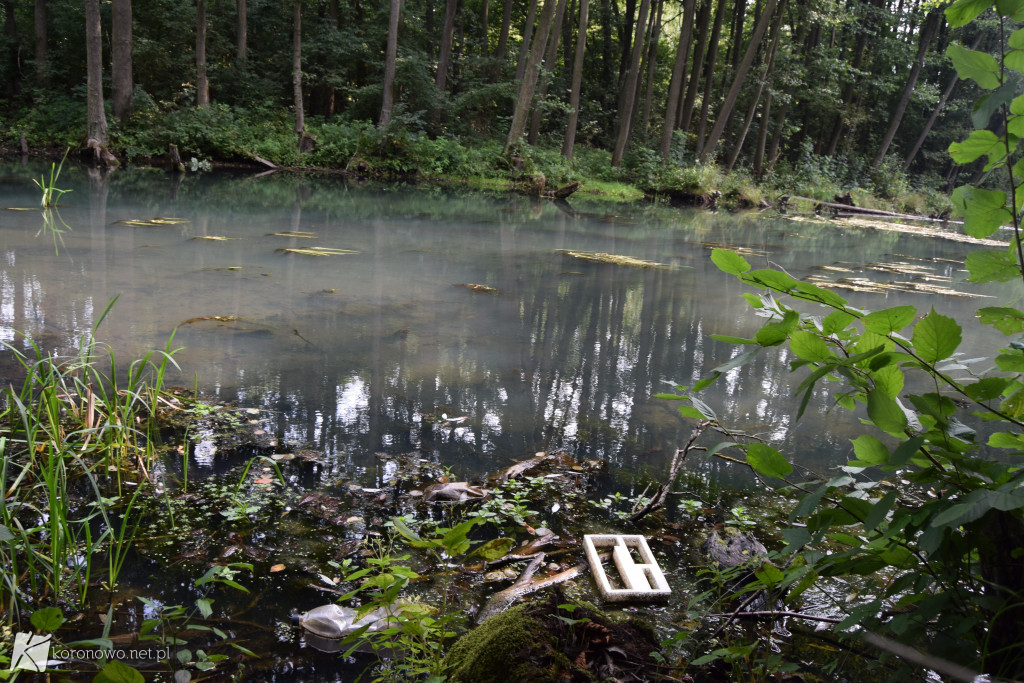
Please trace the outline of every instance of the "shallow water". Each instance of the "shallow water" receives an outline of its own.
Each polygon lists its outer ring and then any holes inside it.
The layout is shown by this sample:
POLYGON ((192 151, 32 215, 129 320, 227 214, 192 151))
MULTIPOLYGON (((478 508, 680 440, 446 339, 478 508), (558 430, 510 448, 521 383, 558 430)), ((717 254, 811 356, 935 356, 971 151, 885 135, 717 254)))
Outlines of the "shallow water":
MULTIPOLYGON (((0 340, 26 350, 22 332, 48 351, 69 352, 118 296, 97 334, 122 360, 165 345, 172 334, 180 371, 169 380, 215 399, 257 409, 282 451, 308 447, 324 453, 302 488, 329 488, 342 478, 377 487, 386 473, 376 453, 416 453, 460 479, 476 480, 539 451, 565 450, 580 458, 607 460, 617 482, 661 472, 692 429, 671 403, 649 398, 676 383, 691 384, 743 349, 710 339, 710 333, 750 336, 761 323, 740 295, 748 289, 709 262, 712 246, 748 249, 754 267, 780 266, 795 277, 840 275, 821 266, 839 267, 882 282, 948 277, 945 286, 990 296, 982 299, 905 292, 839 293, 867 310, 908 303, 968 321, 979 306, 1004 304, 1020 287, 967 286, 960 261, 972 247, 955 241, 754 214, 712 213, 646 205, 614 205, 580 197, 567 204, 505 194, 492 195, 429 187, 353 185, 338 177, 210 173, 175 177, 158 170, 119 170, 105 176, 70 167, 57 185, 74 190, 62 198, 60 234, 45 228, 31 176, 42 169, 10 166, 0 170, 0 207, 0 223, 0 340), (647 269, 582 262, 561 250, 622 254, 666 265, 647 269), (184 218, 180 225, 134 228, 118 221, 159 217, 184 218), (314 256, 279 251, 313 246, 355 250, 353 254, 314 256), (496 292, 474 292, 466 283, 483 284, 496 292), (903 273, 871 269, 900 263, 903 273), (309 237, 271 235, 286 231, 309 233, 309 237)), ((785 353, 769 350, 701 395, 726 424, 763 436, 802 465, 821 471, 845 461, 860 424, 845 412, 830 412, 827 396, 819 391, 798 425, 792 391, 803 375, 790 375, 785 353)), ((691 466, 730 487, 746 486, 745 475, 718 462, 695 459, 691 466)), ((233 465, 198 447, 189 465, 194 477, 233 465)), ((963 348, 981 356, 1003 340, 971 328, 963 348)), ((0 352, 0 381, 18 374, 7 350, 0 352)), ((289 598, 267 596, 268 604, 285 605, 289 598)))

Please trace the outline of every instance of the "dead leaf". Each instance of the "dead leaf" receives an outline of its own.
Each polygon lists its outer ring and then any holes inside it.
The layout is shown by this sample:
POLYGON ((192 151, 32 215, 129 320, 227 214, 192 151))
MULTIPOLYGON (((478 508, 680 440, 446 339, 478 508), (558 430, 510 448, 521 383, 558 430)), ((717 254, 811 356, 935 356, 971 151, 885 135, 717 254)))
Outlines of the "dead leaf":
POLYGON ((272 573, 279 572, 285 569, 287 565, 283 564, 276 564, 271 567, 269 571, 272 573))

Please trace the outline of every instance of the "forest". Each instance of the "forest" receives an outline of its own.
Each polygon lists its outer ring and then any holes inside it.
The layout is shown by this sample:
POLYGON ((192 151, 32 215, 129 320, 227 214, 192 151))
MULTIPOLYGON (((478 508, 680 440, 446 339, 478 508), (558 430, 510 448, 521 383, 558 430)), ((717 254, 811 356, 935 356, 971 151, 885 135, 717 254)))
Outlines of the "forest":
POLYGON ((380 177, 493 176, 545 171, 551 180, 587 179, 632 182, 643 189, 715 190, 729 171, 732 185, 761 200, 748 186, 759 184, 823 198, 858 188, 919 211, 934 205, 912 194, 952 188, 963 168, 950 163, 946 149, 969 132, 976 87, 961 80, 945 54, 952 43, 992 51, 1000 44, 999 24, 993 16, 950 29, 938 3, 902 0, 682 0, 602 0, 591 8, 589 0, 461 0, 376 3, 343 0, 147 2, 46 0, 1 2, 4 21, 1 122, 4 150, 100 146, 122 162, 163 156, 175 144, 183 156, 323 168, 359 168, 380 177))

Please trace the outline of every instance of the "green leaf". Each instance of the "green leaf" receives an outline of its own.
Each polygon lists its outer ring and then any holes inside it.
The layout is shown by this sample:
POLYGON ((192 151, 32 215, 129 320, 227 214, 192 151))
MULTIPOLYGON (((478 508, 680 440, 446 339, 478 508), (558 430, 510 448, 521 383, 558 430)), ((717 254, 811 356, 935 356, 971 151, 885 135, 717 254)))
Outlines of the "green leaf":
POLYGON ((195 601, 195 604, 203 618, 209 618, 212 614, 212 600, 207 598, 200 598, 195 601))
MULTIPOLYGON (((1015 49, 1024 49, 1024 29, 1018 29, 1011 34, 1008 41, 1009 47, 1015 49)), ((1018 2, 1024 8, 1024 0, 1014 0, 1014 2, 1018 2)), ((1016 113, 1023 113, 1021 112, 1013 112, 1016 113)))
POLYGON ((783 272, 767 269, 762 269, 744 273, 741 277, 742 280, 751 284, 762 286, 780 292, 788 292, 795 287, 798 283, 795 279, 783 272))
POLYGON ((48 607, 37 610, 32 613, 30 621, 33 627, 39 631, 46 632, 51 632, 56 630, 63 624, 65 620, 61 609, 56 607, 48 607))
POLYGON ((892 398, 896 398, 902 390, 904 385, 904 373, 895 365, 889 365, 871 373, 871 376, 875 383, 876 387, 882 389, 886 394, 892 398))
POLYGON ((0 524, 0 542, 5 542, 10 541, 15 539, 15 537, 8 527, 4 525, 0 524))
POLYGON ((739 367, 754 359, 757 355, 760 347, 739 354, 728 361, 712 369, 713 373, 725 373, 737 367, 739 367))
POLYGON ((991 435, 987 443, 988 446, 995 448, 1019 450, 1024 449, 1024 435, 1007 432, 996 432, 991 435))
POLYGON ((981 238, 987 237, 1004 224, 1012 221, 1012 217, 1006 206, 1006 193, 1002 191, 985 190, 966 185, 957 188, 953 191, 951 198, 957 213, 965 218, 965 231, 971 236, 981 238))
POLYGON ((771 587, 776 586, 784 580, 785 576, 781 570, 766 561, 762 566, 755 571, 755 575, 764 585, 771 587))
MULTIPOLYGON (((988 130, 974 130, 965 141, 951 143, 948 149, 950 155, 957 164, 966 164, 972 162, 982 156, 1005 153, 1005 149, 1002 140, 992 132, 988 130)), ((987 98, 994 99, 991 94, 987 98)), ((985 123, 980 125, 987 125, 987 116, 985 123)))
POLYGON ((1011 381, 1009 378, 999 377, 987 377, 981 379, 973 384, 969 384, 964 387, 964 392, 971 398, 978 401, 986 401, 996 398, 1001 395, 1004 390, 1011 381))
POLYGON ((489 562, 502 558, 507 554, 514 544, 514 539, 510 538, 496 538, 485 543, 476 549, 471 555, 477 555, 489 562))
POLYGON ((1024 313, 1016 309, 1007 307, 986 307, 978 310, 977 315, 982 324, 991 325, 1006 335, 1010 335, 1022 332, 1024 332, 1024 313))
POLYGON ((824 318, 821 328, 824 335, 831 335, 841 331, 848 327, 857 317, 844 311, 834 311, 824 318))
MULTIPOLYGON (((998 62, 988 53, 968 49, 951 42, 946 51, 946 55, 951 59, 960 78, 974 80, 982 89, 991 90, 1000 86, 998 62)), ((960 25, 949 21, 952 26, 960 25)), ((986 9, 990 2, 984 2, 986 9)), ((946 10, 949 18, 949 12, 952 7, 946 10)))
POLYGON ((711 259, 719 269, 727 273, 735 275, 741 275, 751 269, 750 264, 739 254, 730 250, 720 248, 716 248, 712 250, 711 259))
POLYGON ((968 281, 973 283, 998 282, 1006 282, 1021 277, 1021 271, 1012 255, 1004 251, 972 251, 967 256, 965 264, 970 274, 968 281))
POLYGON ((980 14, 991 6, 991 0, 957 0, 951 6, 945 9, 945 14, 950 27, 957 27, 965 25, 970 22, 980 14))
MULTIPOLYGON (((1008 17, 1015 22, 1024 21, 1024 0, 996 0, 996 8, 999 14, 1008 17)), ((1011 35, 1011 47, 1020 47, 1012 44, 1013 40, 1013 35, 1011 35)))
POLYGON ((701 420, 705 419, 705 416, 699 411, 695 408, 691 406, 682 406, 679 410, 682 417, 687 418, 691 418, 701 420))
POLYGON ((756 340, 726 335, 712 334, 711 337, 715 340, 725 343, 745 345, 751 345, 759 343, 756 340))
POLYGON ((757 343, 763 346, 772 346, 780 344, 787 339, 790 333, 799 322, 800 317, 798 312, 794 310, 787 310, 782 320, 766 323, 757 333, 755 337, 757 343))
MULTIPOLYGON (((1011 103, 1018 91, 1015 81, 1011 80, 1005 83, 995 91, 982 96, 976 103, 972 115, 972 122, 979 131, 988 127, 991 117, 1005 104, 1011 103)), ((1001 149, 986 152, 986 154, 997 155, 1001 158, 1007 153, 1004 145, 1000 144, 1001 149)), ((1003 143, 1002 137, 997 137, 998 143, 1003 143)))
POLYGON ((877 388, 869 391, 867 408, 868 416, 875 425, 887 433, 898 436, 903 434, 907 426, 907 417, 903 410, 895 400, 886 394, 883 390, 877 388))
POLYGON ((860 319, 865 329, 884 336, 901 330, 912 322, 917 312, 914 306, 906 305, 875 311, 860 319))
POLYGON ((93 679, 93 683, 145 683, 144 677, 135 669, 117 660, 110 660, 103 668, 93 679))
POLYGON ((747 450, 746 460, 755 471, 763 476, 777 478, 783 478, 793 472, 793 466, 785 460, 780 452, 768 445, 759 442, 755 442, 750 444, 747 450))
POLYGON ((793 333, 790 339, 790 348, 797 357, 816 362, 822 362, 835 359, 836 357, 827 343, 814 333, 802 330, 793 333))
POLYGON ((932 363, 948 358, 955 352, 961 342, 961 329, 959 325, 954 319, 939 314, 932 308, 931 312, 914 327, 912 342, 915 351, 925 362, 932 363))
POLYGON ((886 517, 893 507, 898 492, 894 489, 885 494, 881 499, 874 504, 865 519, 864 524, 866 530, 873 531, 886 517))
POLYGON ((859 461, 873 465, 883 465, 888 463, 890 455, 889 451, 883 443, 877 438, 873 436, 864 434, 860 436, 856 439, 852 440, 854 451, 859 461))
POLYGON ((397 532, 407 540, 414 541, 421 541, 421 536, 407 525, 404 519, 396 516, 391 519, 391 521, 397 532))
POLYGON ((1018 72, 1024 71, 1024 50, 1010 50, 1005 53, 1003 59, 1004 65, 1008 68, 1018 72))
POLYGON ((926 437, 922 435, 913 438, 900 444, 893 452, 889 460, 889 465, 895 467, 901 467, 908 461, 918 453, 918 451, 926 441, 926 437))
POLYGON ((1012 350, 1002 353, 996 357, 995 362, 1000 369, 1006 372, 1024 372, 1024 354, 1017 350, 1012 350))

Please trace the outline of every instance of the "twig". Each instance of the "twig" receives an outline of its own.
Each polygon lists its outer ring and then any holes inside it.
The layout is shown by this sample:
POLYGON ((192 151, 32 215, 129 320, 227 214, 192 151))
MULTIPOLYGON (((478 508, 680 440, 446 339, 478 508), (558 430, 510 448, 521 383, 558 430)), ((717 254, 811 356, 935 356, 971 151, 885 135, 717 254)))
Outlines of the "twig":
POLYGON ((728 623, 737 618, 760 618, 764 617, 775 618, 789 617, 828 623, 838 623, 843 620, 838 618, 812 615, 798 612, 786 611, 752 611, 748 612, 734 612, 730 614, 720 613, 709 613, 702 616, 708 617, 727 617, 727 622, 720 627, 712 636, 712 638, 717 635, 728 623))
POLYGON ((676 480, 688 453, 693 447, 695 440, 713 423, 708 420, 702 420, 697 424, 683 448, 676 451, 671 462, 667 481, 659 486, 656 493, 646 505, 628 518, 628 522, 635 523, 651 512, 663 506, 670 489, 676 480))

